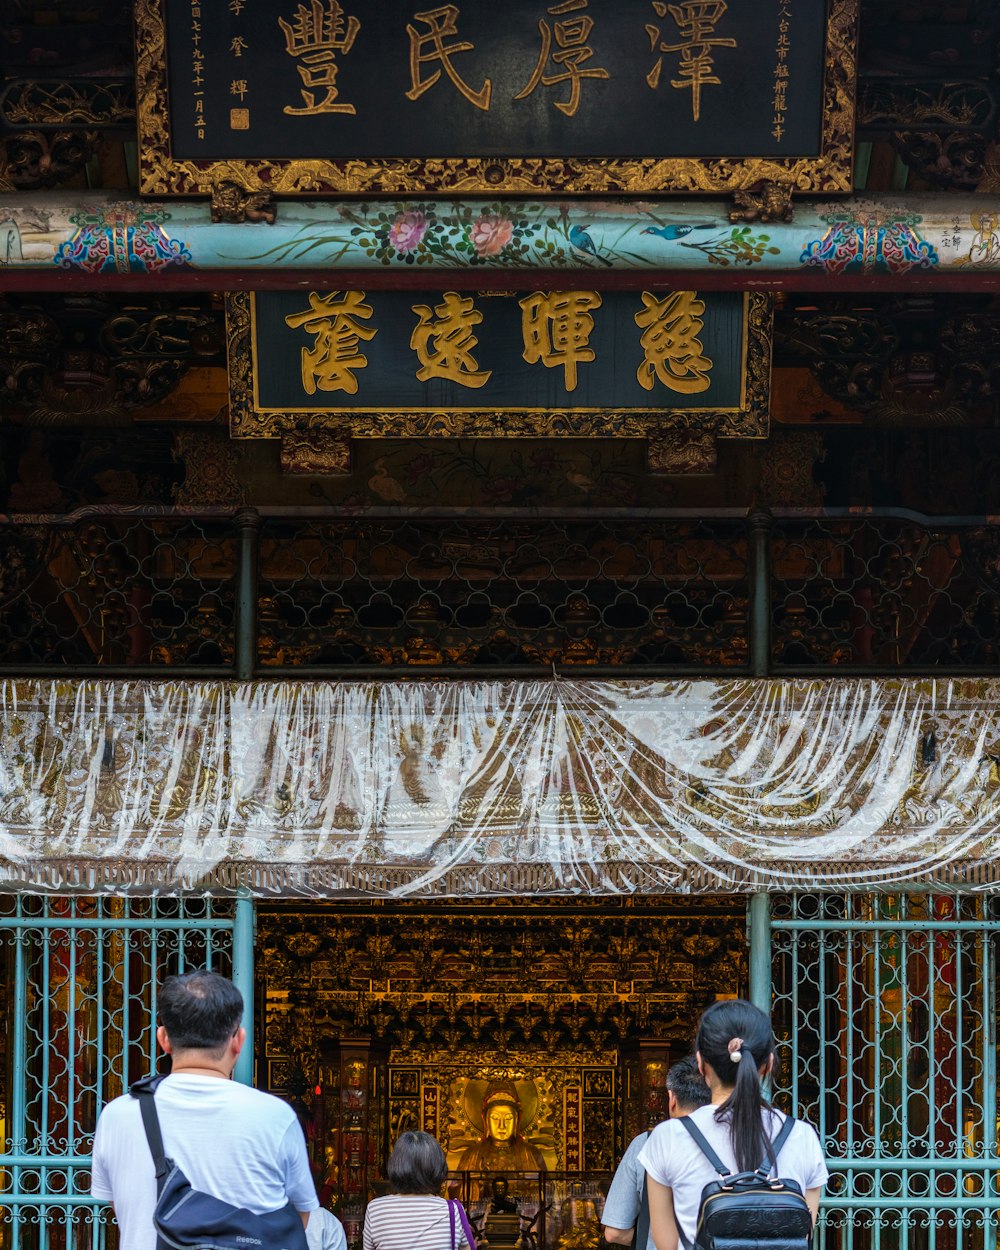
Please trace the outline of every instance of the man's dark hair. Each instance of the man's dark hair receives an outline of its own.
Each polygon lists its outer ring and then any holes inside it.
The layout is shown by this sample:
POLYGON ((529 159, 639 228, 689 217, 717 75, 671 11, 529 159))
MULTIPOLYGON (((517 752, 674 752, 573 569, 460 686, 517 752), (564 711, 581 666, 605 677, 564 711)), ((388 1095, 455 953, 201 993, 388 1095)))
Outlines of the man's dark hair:
POLYGON ((159 1022, 165 1029, 174 1050, 196 1049, 214 1052, 213 1058, 221 1058, 227 1044, 240 1025, 244 1005, 241 993, 231 981, 214 972, 201 970, 167 978, 160 988, 157 1001, 159 1022))
POLYGON ((447 1162, 442 1148, 434 1137, 422 1131, 406 1131, 398 1137, 387 1164, 387 1175, 393 1192, 405 1194, 437 1194, 447 1175, 447 1162))
POLYGON ((708 1103, 711 1097, 707 1084, 698 1069, 696 1057, 691 1054, 670 1067, 667 1074, 666 1082, 668 1090, 673 1093, 680 1107, 686 1110, 693 1110, 708 1103))

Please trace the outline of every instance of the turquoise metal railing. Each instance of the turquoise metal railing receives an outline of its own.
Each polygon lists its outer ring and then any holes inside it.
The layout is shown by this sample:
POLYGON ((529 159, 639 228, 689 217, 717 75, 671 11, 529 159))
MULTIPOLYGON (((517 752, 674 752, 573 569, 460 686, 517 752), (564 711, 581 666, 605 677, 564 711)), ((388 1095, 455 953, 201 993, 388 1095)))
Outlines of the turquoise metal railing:
MULTIPOLYGON (((0 1249, 5 1250, 100 1250, 116 1242, 111 1210, 89 1197, 90 1161, 94 1128, 102 1106, 155 1064, 156 994, 164 976, 198 967, 212 967, 234 977, 247 999, 246 1027, 252 1022, 253 907, 249 900, 88 898, 61 899, 23 896, 0 898, 0 983, 7 998, 6 1063, 0 1070, 0 1108, 7 1107, 0 1137, 0 1249)), ((252 1041, 249 1037, 237 1078, 252 1080, 252 1041)))
MULTIPOLYGON (((1000 1154, 998 1150, 996 949, 1000 927, 997 902, 973 896, 827 894, 750 900, 750 993, 773 1012, 780 1045, 775 1097, 817 1126, 832 1170, 818 1240, 822 1250, 995 1250, 1000 1203, 1000 1154)), ((197 966, 213 966, 233 976, 246 995, 249 1028, 253 969, 253 904, 202 899, 59 899, 23 896, 0 898, 0 957, 6 1026, 0 1037, 0 1108, 6 1119, 0 1138, 0 1250, 104 1250, 116 1242, 110 1210, 89 1198, 89 1163, 94 1127, 101 1107, 151 1066, 155 1055, 156 988, 166 974, 197 966)), ((240 1080, 252 1077, 252 1039, 244 1051, 240 1080)))
POLYGON ((996 901, 970 896, 860 894, 782 897, 771 902, 763 895, 751 901, 751 993, 762 1006, 772 1006, 779 1045, 776 1102, 810 1121, 820 1134, 833 1176, 823 1201, 818 1243, 825 1250, 995 1250, 1000 1209, 1000 1154, 998 1150, 996 949, 1000 927, 996 901))

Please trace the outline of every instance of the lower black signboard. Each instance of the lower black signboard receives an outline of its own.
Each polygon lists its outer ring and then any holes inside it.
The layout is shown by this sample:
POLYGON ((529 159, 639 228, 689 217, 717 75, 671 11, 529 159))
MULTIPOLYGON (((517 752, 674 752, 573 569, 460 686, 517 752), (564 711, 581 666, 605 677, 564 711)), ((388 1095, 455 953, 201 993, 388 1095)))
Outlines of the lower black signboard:
POLYGON ((450 435, 511 436, 642 436, 666 430, 695 428, 727 436, 759 437, 767 431, 771 336, 771 297, 752 292, 578 290, 516 292, 345 290, 241 293, 227 296, 232 434, 238 437, 275 437, 293 429, 322 428, 357 437, 450 435))

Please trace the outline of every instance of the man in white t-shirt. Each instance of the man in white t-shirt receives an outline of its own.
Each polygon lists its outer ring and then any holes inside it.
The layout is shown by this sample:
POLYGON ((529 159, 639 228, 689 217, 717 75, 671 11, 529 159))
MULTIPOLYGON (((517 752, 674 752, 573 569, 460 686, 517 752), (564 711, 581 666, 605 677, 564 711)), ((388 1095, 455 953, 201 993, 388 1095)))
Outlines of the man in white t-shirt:
MULTIPOLYGON (((199 971, 168 978, 159 990, 157 1042, 172 1059, 171 1071, 156 1089, 155 1101, 166 1154, 185 1173, 193 1188, 259 1215, 284 1208, 289 1202, 300 1212, 304 1224, 319 1205, 309 1167, 303 1131, 292 1109, 280 1099, 230 1080, 245 1037, 242 996, 232 982, 213 972, 199 971)), ((93 1148, 91 1195, 113 1203, 120 1232, 120 1250, 156 1250, 157 1236, 152 1220, 157 1196, 153 1161, 143 1128, 139 1100, 126 1094, 107 1105, 99 1118, 93 1148)))

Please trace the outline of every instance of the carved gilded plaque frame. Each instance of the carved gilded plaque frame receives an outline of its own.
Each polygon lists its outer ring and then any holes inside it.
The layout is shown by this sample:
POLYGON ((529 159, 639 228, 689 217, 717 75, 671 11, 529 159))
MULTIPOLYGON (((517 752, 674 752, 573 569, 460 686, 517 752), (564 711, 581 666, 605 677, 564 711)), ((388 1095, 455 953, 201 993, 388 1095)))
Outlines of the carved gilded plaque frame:
POLYGON ((183 158, 175 155, 171 136, 167 57, 166 0, 136 0, 137 107, 140 143, 140 192, 144 195, 212 196, 220 213, 237 212, 248 196, 365 195, 594 194, 732 193, 776 183, 801 193, 850 193, 852 185, 856 75, 856 42, 859 0, 830 0, 827 12, 819 151, 811 156, 560 156, 366 157, 363 152, 348 158, 183 158))
POLYGON ((743 363, 740 404, 735 407, 640 409, 510 409, 464 408, 451 410, 334 408, 336 401, 331 396, 331 408, 266 409, 259 407, 257 378, 258 358, 254 320, 255 294, 247 291, 226 294, 231 437, 248 439, 277 438, 296 431, 321 430, 342 438, 511 437, 641 437, 691 429, 710 432, 720 437, 762 438, 768 436, 773 325, 773 296, 757 291, 743 293, 743 363))

